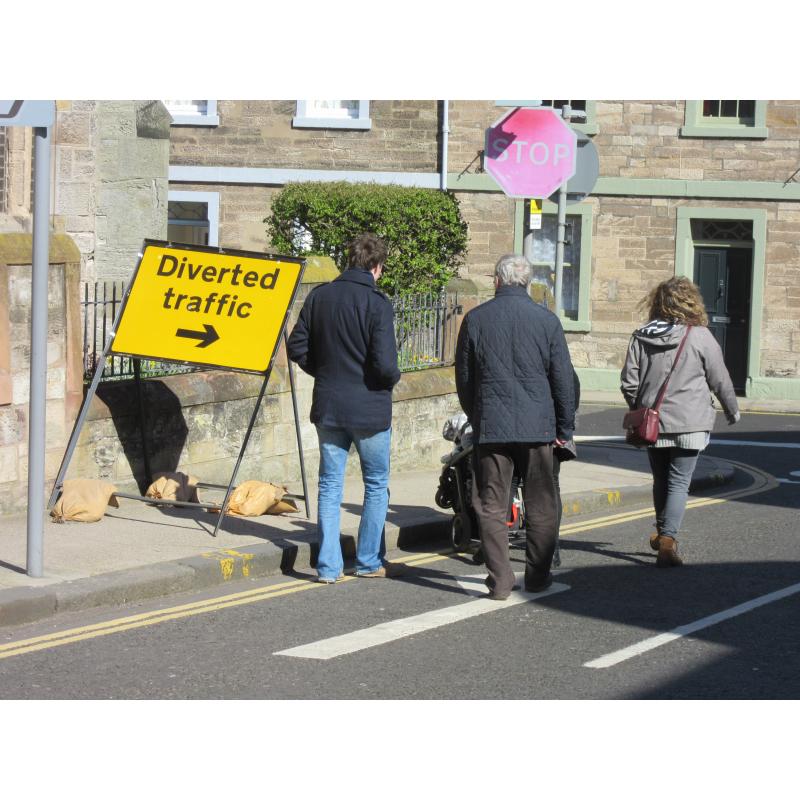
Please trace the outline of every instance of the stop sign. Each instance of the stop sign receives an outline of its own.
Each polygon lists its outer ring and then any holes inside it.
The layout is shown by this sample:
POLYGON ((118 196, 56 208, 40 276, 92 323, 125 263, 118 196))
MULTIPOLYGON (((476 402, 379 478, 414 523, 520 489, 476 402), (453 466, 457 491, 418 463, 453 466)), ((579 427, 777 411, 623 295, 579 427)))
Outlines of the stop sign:
POLYGON ((520 198, 547 198, 562 184, 574 175, 576 168, 577 141, 576 132, 551 108, 516 108, 506 114, 487 130, 484 163, 485 168, 495 179, 508 196, 520 198))

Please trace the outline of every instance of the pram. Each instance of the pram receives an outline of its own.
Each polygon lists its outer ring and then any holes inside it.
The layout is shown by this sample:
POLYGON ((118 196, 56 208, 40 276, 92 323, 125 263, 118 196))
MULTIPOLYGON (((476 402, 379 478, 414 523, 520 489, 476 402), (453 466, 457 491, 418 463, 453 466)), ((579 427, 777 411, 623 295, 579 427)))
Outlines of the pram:
MULTIPOLYGON (((436 504, 443 509, 453 508, 454 515, 451 525, 451 542, 456 552, 471 552, 473 563, 483 564, 483 555, 479 544, 473 550, 473 540, 479 540, 478 521, 471 501, 473 476, 472 457, 472 429, 464 413, 447 419, 443 429, 443 438, 455 444, 450 453, 441 457, 443 467, 435 497, 436 504)), ((521 478, 514 474, 509 498, 507 522, 510 542, 525 538, 524 524, 525 514, 521 478)))

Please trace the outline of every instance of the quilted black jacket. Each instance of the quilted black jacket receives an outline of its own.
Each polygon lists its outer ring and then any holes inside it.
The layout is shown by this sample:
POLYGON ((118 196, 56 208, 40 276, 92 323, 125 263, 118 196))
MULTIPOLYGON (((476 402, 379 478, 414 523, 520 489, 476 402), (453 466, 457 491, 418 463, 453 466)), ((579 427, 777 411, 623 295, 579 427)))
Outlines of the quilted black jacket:
POLYGON ((558 319, 553 313, 533 302, 524 287, 504 286, 498 289, 494 298, 470 311, 463 320, 458 340, 456 356, 456 384, 461 405, 471 422, 479 443, 522 442, 550 442, 557 438, 569 441, 574 431, 575 402, 574 393, 574 372, 562 327, 558 319))
POLYGON ((314 289, 307 297, 288 342, 288 357, 315 378, 310 418, 311 422, 330 427, 341 427, 380 431, 390 427, 392 416, 392 389, 400 379, 391 302, 376 288, 372 275, 366 270, 349 269, 330 283, 314 289))

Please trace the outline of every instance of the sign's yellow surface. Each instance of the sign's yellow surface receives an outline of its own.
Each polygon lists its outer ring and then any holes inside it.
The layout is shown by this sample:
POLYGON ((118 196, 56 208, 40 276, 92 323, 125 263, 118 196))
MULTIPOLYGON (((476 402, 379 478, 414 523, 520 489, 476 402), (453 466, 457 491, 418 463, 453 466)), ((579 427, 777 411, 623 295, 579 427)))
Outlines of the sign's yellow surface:
POLYGON ((266 372, 278 345, 287 313, 301 278, 303 263, 299 260, 148 243, 145 247, 124 306, 111 349, 113 353, 198 364, 252 372, 266 372))

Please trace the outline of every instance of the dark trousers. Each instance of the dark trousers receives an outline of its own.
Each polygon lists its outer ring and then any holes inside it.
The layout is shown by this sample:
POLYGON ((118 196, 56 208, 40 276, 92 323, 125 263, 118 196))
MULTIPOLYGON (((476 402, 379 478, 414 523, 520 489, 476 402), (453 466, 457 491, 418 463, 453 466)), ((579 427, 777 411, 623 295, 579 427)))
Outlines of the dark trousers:
POLYGON ((473 506, 477 515, 484 558, 489 575, 486 582, 490 590, 499 593, 508 593, 515 583, 509 553, 507 520, 512 481, 515 469, 523 481, 523 497, 525 505, 526 549, 525 583, 541 583, 549 573, 557 538, 557 505, 553 474, 553 448, 549 443, 528 444, 506 443, 478 444, 474 454, 473 506))

